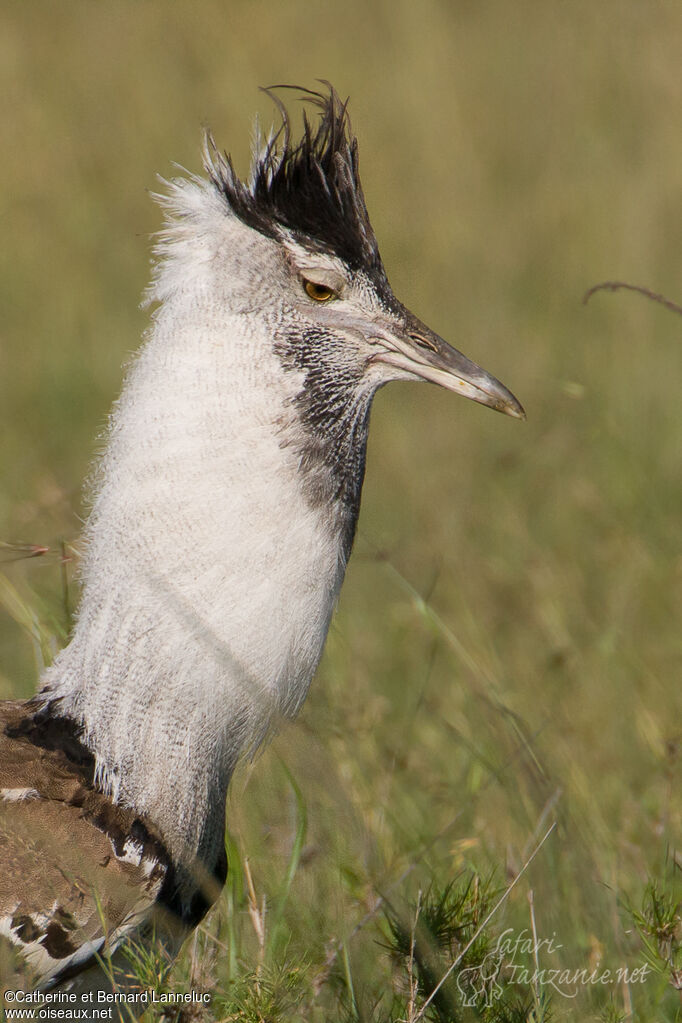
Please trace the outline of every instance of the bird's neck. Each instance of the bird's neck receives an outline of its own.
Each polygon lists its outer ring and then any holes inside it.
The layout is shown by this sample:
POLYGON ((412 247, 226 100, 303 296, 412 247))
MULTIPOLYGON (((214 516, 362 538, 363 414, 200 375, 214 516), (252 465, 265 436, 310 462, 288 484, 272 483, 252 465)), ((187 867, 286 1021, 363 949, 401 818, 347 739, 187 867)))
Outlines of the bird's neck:
MULTIPOLYGON (((98 782, 116 798, 150 817, 177 859, 190 860, 198 854, 210 865, 223 845, 225 790, 239 754, 259 743, 280 716, 293 714, 300 706, 318 662, 343 576, 359 498, 360 475, 355 506, 323 489, 320 465, 301 466, 310 436, 296 406, 304 375, 294 368, 283 372, 281 355, 248 331, 239 315, 229 318, 196 289, 166 305, 133 366, 114 414, 86 535, 82 601, 73 638, 43 679, 52 706, 82 726, 84 740, 96 756, 98 782)), ((355 426, 354 473, 364 457, 367 410, 357 409, 364 426, 355 426)))

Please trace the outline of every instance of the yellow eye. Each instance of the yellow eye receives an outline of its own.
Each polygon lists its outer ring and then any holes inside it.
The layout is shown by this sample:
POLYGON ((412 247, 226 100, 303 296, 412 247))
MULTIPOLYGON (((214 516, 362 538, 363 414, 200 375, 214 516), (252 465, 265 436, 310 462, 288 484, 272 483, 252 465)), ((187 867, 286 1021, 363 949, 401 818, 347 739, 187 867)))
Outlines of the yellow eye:
POLYGON ((304 287, 307 294, 310 298, 317 302, 326 302, 336 297, 336 293, 330 288, 324 285, 316 283, 312 281, 304 279, 304 287))

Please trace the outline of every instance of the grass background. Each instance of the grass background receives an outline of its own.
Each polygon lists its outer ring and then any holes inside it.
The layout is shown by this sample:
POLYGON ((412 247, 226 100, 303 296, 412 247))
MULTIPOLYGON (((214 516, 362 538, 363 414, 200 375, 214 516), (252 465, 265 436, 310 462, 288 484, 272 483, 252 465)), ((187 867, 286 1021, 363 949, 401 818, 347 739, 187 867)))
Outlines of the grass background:
MULTIPOLYGON (((682 553, 680 549, 682 322, 635 294, 598 295, 584 308, 580 296, 594 282, 620 277, 682 299, 678 262, 682 243, 682 8, 663 0, 555 3, 350 0, 342 5, 302 2, 9 2, 0 9, 0 80, 4 97, 0 165, 0 539, 50 545, 77 540, 84 508, 81 487, 127 359, 148 319, 137 303, 147 277, 149 238, 161 219, 146 193, 175 161, 196 171, 201 125, 207 123, 245 172, 252 115, 269 124, 274 110, 257 86, 328 78, 350 100, 368 204, 394 291, 418 316, 509 385, 527 407, 528 423, 519 424, 432 388, 395 384, 376 398, 359 537, 325 655, 303 714, 233 783, 229 817, 235 869, 224 901, 176 972, 174 984, 201 982, 217 992, 216 1018, 272 1019, 398 1018, 391 1000, 406 978, 384 947, 389 934, 381 907, 357 930, 382 893, 398 913, 422 892, 473 869, 505 885, 555 817, 558 826, 494 922, 529 928, 531 891, 538 934, 563 944, 544 966, 637 965, 642 957, 622 900, 639 902, 648 878, 679 879, 682 553), (266 895, 265 936, 261 941, 242 866, 248 856, 257 906, 266 895)), ((679 1019, 679 997, 662 976, 642 984, 580 987, 574 1000, 546 990, 555 1019, 679 1019)), ((59 557, 3 565, 5 575, 45 631, 59 638, 67 624, 59 557)), ((37 646, 6 594, 0 620, 0 697, 29 696, 37 683, 37 646)))

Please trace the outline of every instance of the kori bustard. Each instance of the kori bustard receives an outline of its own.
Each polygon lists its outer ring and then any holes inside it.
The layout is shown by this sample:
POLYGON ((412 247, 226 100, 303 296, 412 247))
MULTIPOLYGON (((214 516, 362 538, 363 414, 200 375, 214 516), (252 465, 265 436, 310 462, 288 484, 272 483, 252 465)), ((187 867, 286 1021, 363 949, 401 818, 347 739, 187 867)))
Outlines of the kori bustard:
POLYGON ((159 200, 166 212, 148 298, 157 305, 150 328, 112 413, 105 452, 100 460, 85 534, 81 604, 72 639, 43 676, 37 697, 0 706, 0 943, 19 953, 31 982, 46 988, 68 981, 154 921, 179 938, 201 919, 223 884, 227 869, 224 846, 226 791, 237 760, 262 742, 277 720, 298 712, 317 666, 351 549, 359 510, 371 402, 377 389, 392 380, 428 380, 514 417, 523 417, 522 406, 503 385, 437 336, 397 300, 389 285, 366 209, 358 172, 358 153, 344 104, 332 90, 305 94, 315 112, 295 142, 283 104, 281 130, 258 147, 248 183, 207 137, 204 176, 172 180, 159 200))

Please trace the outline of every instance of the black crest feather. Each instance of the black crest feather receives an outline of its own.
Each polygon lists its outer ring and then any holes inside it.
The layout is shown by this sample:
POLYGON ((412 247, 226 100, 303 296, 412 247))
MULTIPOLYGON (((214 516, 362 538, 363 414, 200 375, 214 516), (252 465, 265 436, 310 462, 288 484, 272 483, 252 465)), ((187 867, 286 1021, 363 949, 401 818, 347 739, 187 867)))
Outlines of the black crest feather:
POLYGON ((232 211, 247 225, 271 237, 277 237, 282 228, 289 230, 297 240, 323 251, 338 255, 354 269, 363 268, 371 272, 382 268, 375 236, 369 220, 359 176, 357 140, 352 132, 347 107, 329 83, 324 83, 328 88, 327 94, 290 86, 277 86, 272 88, 295 88, 319 113, 319 122, 313 126, 304 110, 302 138, 292 142, 290 119, 285 105, 271 88, 263 90, 277 103, 282 119, 281 126, 256 157, 248 185, 237 176, 229 155, 218 152, 212 137, 208 137, 207 170, 215 187, 224 197, 232 211))

